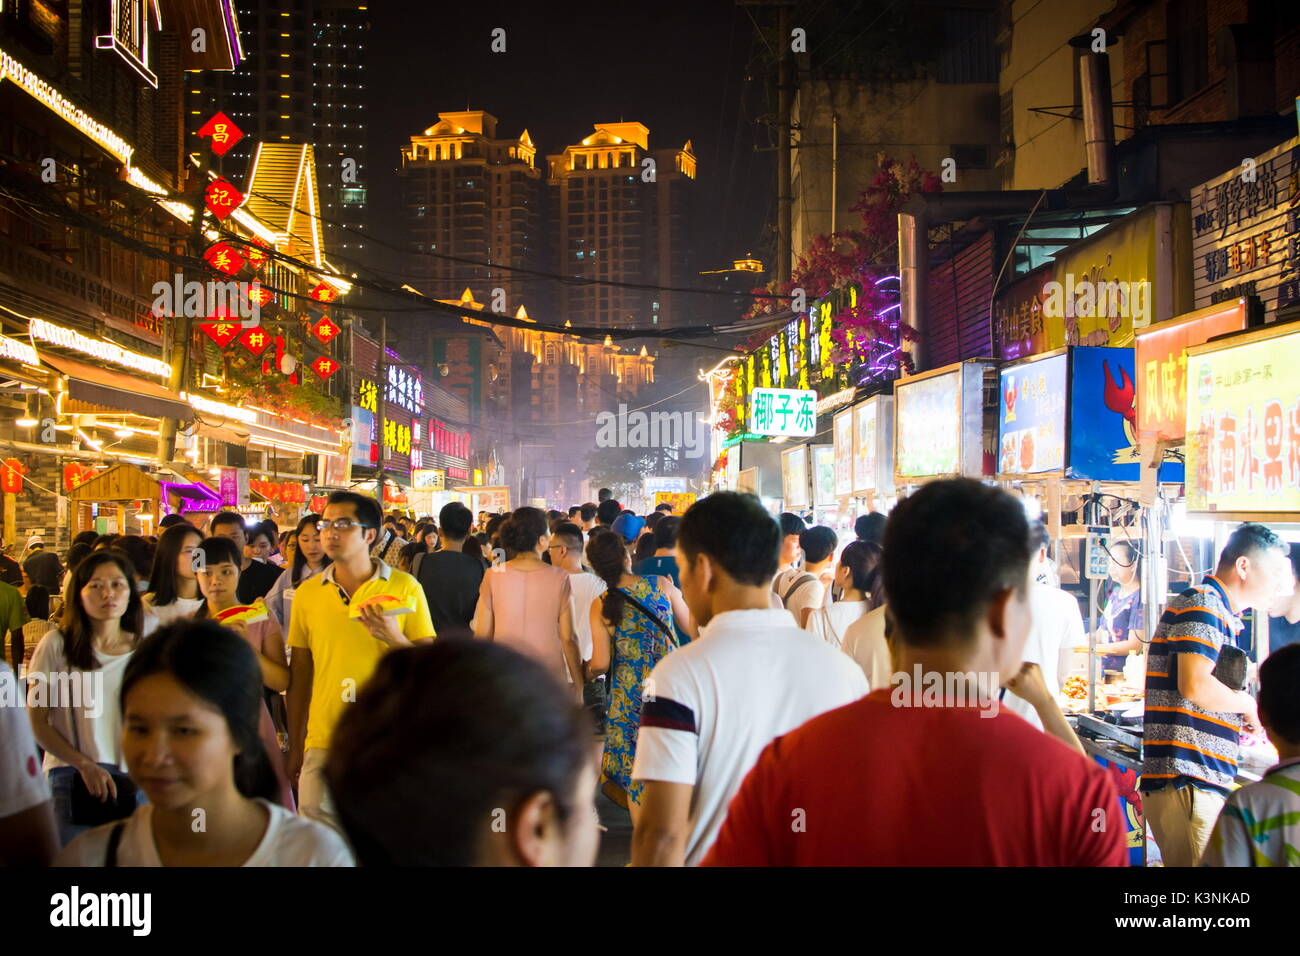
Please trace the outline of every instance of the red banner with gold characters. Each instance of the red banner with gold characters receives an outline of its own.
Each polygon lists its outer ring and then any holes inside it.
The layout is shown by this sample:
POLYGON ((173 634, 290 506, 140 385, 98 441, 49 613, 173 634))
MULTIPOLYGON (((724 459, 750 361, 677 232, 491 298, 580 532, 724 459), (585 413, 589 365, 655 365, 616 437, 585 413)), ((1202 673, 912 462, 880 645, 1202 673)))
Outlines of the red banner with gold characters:
POLYGON ((201 139, 211 137, 211 149, 217 156, 224 156, 244 135, 237 125, 222 112, 218 112, 212 117, 196 132, 201 139))
POLYGON ((250 480, 249 485, 250 489, 256 492, 269 500, 290 503, 305 503, 307 499, 305 487, 301 483, 287 482, 282 483, 267 481, 250 480))
POLYGON ((75 462, 68 462, 63 469, 64 490, 67 492, 83 485, 98 473, 93 467, 75 462))

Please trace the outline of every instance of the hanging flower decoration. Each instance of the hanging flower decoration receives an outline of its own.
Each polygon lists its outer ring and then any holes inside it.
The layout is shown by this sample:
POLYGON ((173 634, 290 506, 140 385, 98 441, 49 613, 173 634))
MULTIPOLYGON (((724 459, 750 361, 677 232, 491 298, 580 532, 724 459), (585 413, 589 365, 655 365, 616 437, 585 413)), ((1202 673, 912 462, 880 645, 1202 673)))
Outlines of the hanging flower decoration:
MULTIPOLYGON (((904 164, 882 153, 878 155, 878 170, 850 210, 861 215, 862 228, 815 236, 795 264, 789 283, 770 283, 751 291, 756 297, 746 317, 754 318, 789 310, 794 290, 801 289, 808 304, 835 289, 858 283, 863 290, 856 303, 832 315, 833 362, 856 366, 861 370, 855 385, 892 378, 912 370, 910 355, 902 348, 903 343, 917 341, 916 331, 900 322, 897 279, 892 277, 896 259, 897 213, 913 194, 940 191, 940 177, 921 168, 914 157, 904 164)), ((750 352, 764 344, 772 333, 760 331, 743 344, 743 351, 750 352)))

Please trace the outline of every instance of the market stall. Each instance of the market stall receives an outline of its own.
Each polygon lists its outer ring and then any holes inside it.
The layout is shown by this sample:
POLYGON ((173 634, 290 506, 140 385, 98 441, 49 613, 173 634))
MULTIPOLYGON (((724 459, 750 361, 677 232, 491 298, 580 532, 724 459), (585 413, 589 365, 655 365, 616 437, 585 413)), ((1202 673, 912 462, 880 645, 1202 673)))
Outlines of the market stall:
POLYGON ((73 535, 85 530, 95 530, 101 533, 154 533, 162 516, 166 514, 197 512, 220 502, 220 496, 208 486, 171 472, 151 476, 133 464, 123 462, 87 478, 68 492, 72 510, 73 535))
POLYGON ((893 461, 895 485, 901 490, 935 479, 961 476, 981 479, 993 473, 991 455, 986 454, 984 436, 986 431, 992 431, 993 421, 986 422, 986 377, 995 382, 997 363, 991 360, 969 360, 899 379, 895 384, 894 420, 895 452, 893 461))

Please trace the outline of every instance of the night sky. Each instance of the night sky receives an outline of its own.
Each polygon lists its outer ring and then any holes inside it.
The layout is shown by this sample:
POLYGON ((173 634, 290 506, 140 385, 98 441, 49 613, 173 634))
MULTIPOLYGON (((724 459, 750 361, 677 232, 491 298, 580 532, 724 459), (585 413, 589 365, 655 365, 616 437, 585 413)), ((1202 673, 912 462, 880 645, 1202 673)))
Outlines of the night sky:
POLYGON ((748 14, 729 0, 670 0, 666 3, 410 2, 371 0, 372 29, 367 52, 371 230, 388 240, 401 241, 398 184, 399 150, 409 137, 436 123, 438 112, 480 108, 498 117, 497 136, 511 138, 527 127, 538 149, 537 163, 544 169, 544 157, 590 134, 595 122, 640 121, 650 129, 650 148, 677 147, 691 138, 698 161, 700 235, 696 250, 700 269, 722 267, 749 250, 761 255, 762 228, 772 202, 772 152, 755 153, 754 144, 767 142, 766 130, 756 129, 752 119, 767 108, 757 60, 742 106, 742 89, 756 38, 748 14), (506 30, 506 53, 491 53, 491 32, 497 26, 506 30))

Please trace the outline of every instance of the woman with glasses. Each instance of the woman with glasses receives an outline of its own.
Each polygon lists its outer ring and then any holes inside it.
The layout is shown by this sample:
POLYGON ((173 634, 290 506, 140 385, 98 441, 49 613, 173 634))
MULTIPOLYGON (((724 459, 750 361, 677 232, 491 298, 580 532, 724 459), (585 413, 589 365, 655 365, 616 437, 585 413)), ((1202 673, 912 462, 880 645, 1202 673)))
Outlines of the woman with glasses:
POLYGON ((474 636, 506 644, 539 660, 562 682, 571 682, 580 700, 583 683, 581 659, 572 622, 569 576, 564 570, 542 561, 551 540, 545 513, 534 507, 520 507, 502 524, 499 533, 501 545, 513 557, 488 570, 483 579, 472 627, 474 636))
POLYGON ((192 616, 203 603, 195 575, 194 552, 203 538, 200 532, 188 524, 177 524, 165 530, 159 542, 150 576, 150 591, 143 596, 145 611, 162 626, 179 618, 192 616))
POLYGON ((28 673, 28 708, 35 738, 45 753, 43 768, 50 782, 61 840, 64 845, 89 826, 74 820, 72 792, 78 777, 91 797, 102 802, 117 801, 118 794, 113 772, 123 768, 118 697, 126 666, 145 629, 146 618, 128 557, 110 548, 92 554, 79 563, 70 577, 67 600, 59 627, 47 633, 35 650, 28 673))

